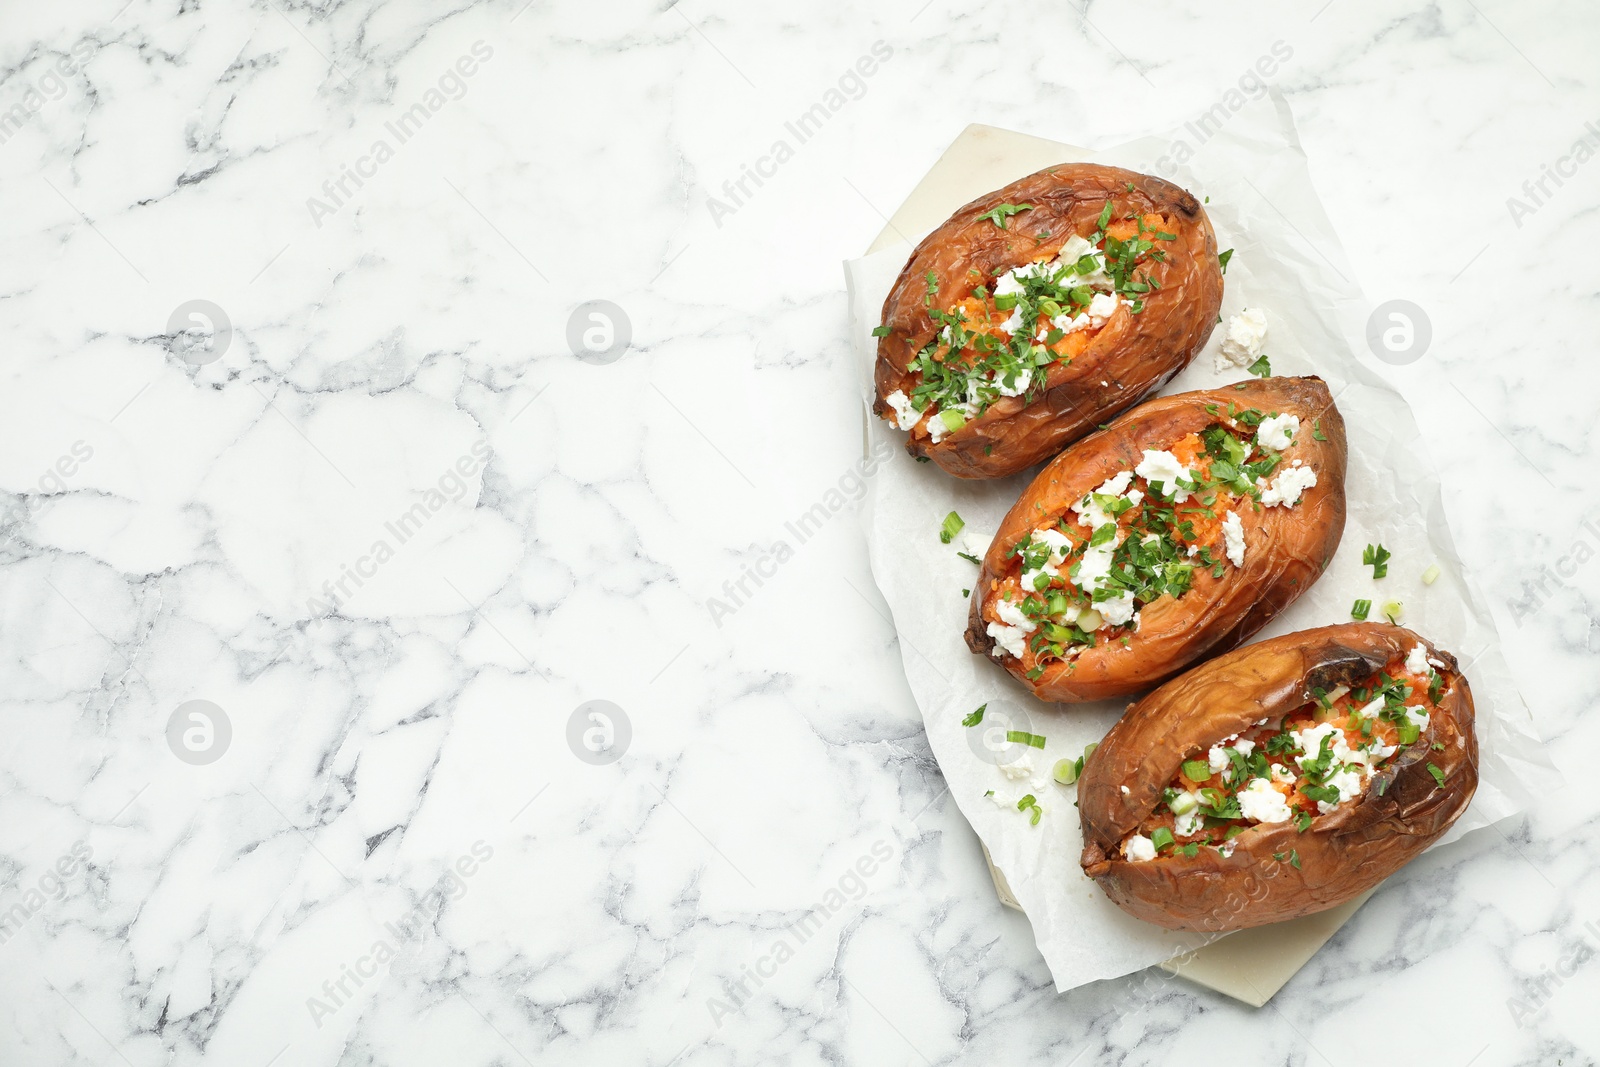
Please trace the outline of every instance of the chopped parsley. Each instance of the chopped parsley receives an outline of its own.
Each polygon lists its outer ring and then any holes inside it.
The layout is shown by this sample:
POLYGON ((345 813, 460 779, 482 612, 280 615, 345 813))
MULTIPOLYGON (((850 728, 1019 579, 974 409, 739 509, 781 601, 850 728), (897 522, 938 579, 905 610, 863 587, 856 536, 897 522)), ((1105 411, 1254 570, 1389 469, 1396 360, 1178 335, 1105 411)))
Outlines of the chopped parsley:
POLYGON ((983 719, 987 705, 986 702, 963 718, 962 722, 962 726, 967 727, 972 727, 981 723, 983 719))
POLYGON ((1368 544, 1363 551, 1362 562, 1364 566, 1373 566, 1373 579, 1381 579, 1387 575, 1387 563, 1392 554, 1381 544, 1368 544))
POLYGON ((985 213, 978 216, 978 221, 987 220, 993 222, 996 227, 1002 230, 1007 228, 1006 219, 1022 212, 1033 210, 1036 205, 1028 204, 1019 205, 1006 203, 998 206, 985 213))

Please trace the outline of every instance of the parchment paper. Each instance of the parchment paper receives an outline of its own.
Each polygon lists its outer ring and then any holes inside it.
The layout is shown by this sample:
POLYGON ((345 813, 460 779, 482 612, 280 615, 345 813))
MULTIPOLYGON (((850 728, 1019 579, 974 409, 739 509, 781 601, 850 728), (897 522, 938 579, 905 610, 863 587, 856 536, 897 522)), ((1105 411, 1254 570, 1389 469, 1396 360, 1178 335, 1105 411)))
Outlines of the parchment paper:
MULTIPOLYGON (((1349 518, 1338 554, 1320 581, 1253 640, 1348 620, 1352 601, 1394 599, 1405 604, 1401 622, 1457 655, 1474 690, 1481 750, 1480 785, 1472 806, 1440 844, 1517 812, 1554 774, 1500 650, 1491 614, 1455 554, 1433 466, 1407 403, 1372 367, 1382 366, 1365 353, 1366 300, 1316 197, 1287 106, 1277 97, 1246 107, 1199 147, 1190 131, 1152 137, 1096 153, 1064 146, 1059 162, 1101 161, 1167 177, 1204 199, 1222 249, 1234 248, 1225 279, 1223 320, 1204 352, 1162 392, 1173 393, 1244 380, 1244 370, 1213 368, 1226 320, 1246 306, 1264 309, 1270 322, 1267 349, 1275 375, 1316 374, 1328 381, 1350 436, 1349 518), (1369 541, 1392 551, 1387 578, 1374 581, 1360 554, 1369 541), (1194 155, 1175 166, 1174 148, 1181 139, 1194 155), (1431 587, 1420 575, 1435 563, 1442 573, 1431 587)), ((868 441, 892 445, 895 453, 871 482, 863 515, 874 576, 893 614, 906 674, 949 789, 1028 915, 1058 991, 1144 968, 1210 939, 1166 931, 1130 918, 1109 902, 1078 867, 1081 841, 1073 788, 1055 785, 1049 771, 1059 757, 1075 757, 1110 728, 1127 701, 1070 706, 1040 703, 993 662, 968 652, 962 638, 976 567, 956 554, 982 555, 1002 517, 1035 472, 991 482, 960 481, 903 453, 904 435, 871 418, 868 441), (1046 736, 1046 749, 1030 753, 1033 773, 1020 781, 1004 774, 983 734, 1005 717, 1015 727, 1046 736), (939 542, 940 522, 954 509, 968 524, 952 545, 939 542), (1031 792, 1047 810, 1037 827, 1014 804, 1031 792), (983 728, 964 728, 960 720, 981 704, 989 705, 983 728)), ((868 404, 881 305, 920 234, 847 265, 852 331, 868 404)), ((1396 287, 1377 277, 1371 287, 1385 296, 1396 287)))

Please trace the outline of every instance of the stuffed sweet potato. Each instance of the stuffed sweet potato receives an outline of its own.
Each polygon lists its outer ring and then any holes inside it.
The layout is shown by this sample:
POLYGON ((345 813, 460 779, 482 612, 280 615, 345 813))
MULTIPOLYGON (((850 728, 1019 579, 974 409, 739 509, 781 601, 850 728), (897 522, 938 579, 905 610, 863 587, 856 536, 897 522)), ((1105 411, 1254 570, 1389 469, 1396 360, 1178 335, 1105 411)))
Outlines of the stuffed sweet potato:
POLYGON ((974 652, 993 657, 1040 698, 1051 702, 1079 702, 1121 696, 1152 687, 1206 656, 1231 649, 1258 630, 1316 581, 1338 546, 1345 521, 1346 445, 1343 422, 1323 381, 1310 377, 1265 379, 1151 400, 1065 451, 1041 471, 1002 521, 971 593, 967 643, 974 652))
POLYGON ((1214 232, 1201 203, 1185 190, 1155 177, 1103 165, 1073 164, 1048 168, 967 204, 916 247, 885 302, 878 346, 875 413, 910 433, 907 449, 961 478, 988 478, 1014 473, 1042 460, 1159 388, 1200 352, 1216 323, 1223 285, 1214 232))
POLYGON ((1439 838, 1467 807, 1476 788, 1478 755, 1471 691, 1454 658, 1406 629, 1378 623, 1352 623, 1295 633, 1249 646, 1195 668, 1132 706, 1087 760, 1077 789, 1084 844, 1081 866, 1122 909, 1139 918, 1170 929, 1226 931, 1282 921, 1336 906, 1369 889, 1439 838))

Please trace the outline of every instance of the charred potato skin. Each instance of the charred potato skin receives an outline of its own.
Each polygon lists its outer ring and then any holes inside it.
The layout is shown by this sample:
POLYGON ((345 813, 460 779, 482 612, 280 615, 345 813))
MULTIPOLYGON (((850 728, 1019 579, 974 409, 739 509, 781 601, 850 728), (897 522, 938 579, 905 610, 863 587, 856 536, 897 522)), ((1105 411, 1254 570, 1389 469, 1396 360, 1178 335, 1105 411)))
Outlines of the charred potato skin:
POLYGON ((908 364, 932 338, 936 329, 924 304, 927 272, 934 272, 942 298, 951 295, 974 268, 985 278, 1030 261, 1041 249, 1058 247, 1070 232, 1090 234, 1108 198, 1118 216, 1157 212, 1174 219, 1176 241, 1163 243, 1168 259, 1152 267, 1160 289, 1144 295, 1144 308, 1138 315, 1120 315, 1099 332, 1086 351, 1069 365, 1051 367, 1044 396, 1026 407, 1023 397, 1005 398, 936 445, 912 436, 905 447, 913 456, 926 457, 957 478, 992 478, 1012 474, 1048 458, 1101 423, 1158 390, 1201 351, 1215 326, 1224 288, 1215 234, 1202 205, 1193 195, 1170 182, 1124 169, 1091 164, 1066 164, 1045 169, 967 204, 917 245, 885 301, 881 323, 891 331, 878 341, 873 412, 882 418, 888 410, 884 397, 906 385, 908 364), (1004 231, 980 216, 1006 203, 1038 205, 1031 211, 1011 217, 1004 231), (1042 243, 1033 236, 1043 228, 1053 235, 1042 243))
POLYGON ((1039 698, 1050 702, 1075 703, 1124 696, 1152 687, 1206 657, 1230 650, 1260 630, 1315 582, 1338 547, 1345 526, 1347 447, 1344 423, 1324 382, 1316 377, 1255 379, 1239 385, 1179 394, 1146 402, 1061 454, 1040 472, 1007 514, 989 548, 972 592, 966 641, 972 652, 989 656, 995 646, 982 613, 1009 564, 1005 553, 1044 516, 1059 514, 1119 471, 1135 467, 1146 444, 1177 439, 1217 422, 1207 406, 1225 413, 1230 405, 1299 415, 1302 426, 1291 455, 1316 469, 1318 481, 1295 506, 1242 510, 1248 545, 1243 569, 1229 568, 1220 579, 1198 569, 1191 590, 1181 599, 1164 598, 1142 608, 1140 627, 1126 648, 1118 641, 1103 641, 1069 661, 1052 662, 1038 679, 1029 679, 1019 662, 1008 655, 1000 660, 1008 671, 1039 698), (1326 441, 1314 439, 1317 425, 1326 441))
POLYGON ((1375 886, 1439 838, 1467 808, 1478 783, 1478 751, 1471 691, 1454 658, 1407 629, 1380 623, 1350 623, 1295 633, 1251 645, 1196 668, 1132 705, 1088 760, 1077 790, 1083 838, 1082 868, 1120 908, 1140 919, 1173 930, 1223 932, 1284 921, 1334 907, 1375 886), (1192 858, 1172 854, 1140 863, 1121 859, 1120 843, 1155 806, 1183 760, 1195 758, 1206 746, 1269 717, 1279 718, 1310 700, 1309 690, 1364 678, 1420 642, 1445 668, 1445 692, 1420 739, 1372 779, 1365 791, 1299 833, 1293 822, 1255 825, 1234 839, 1236 848, 1226 859, 1209 847, 1192 858), (1427 768, 1431 761, 1445 775, 1442 789, 1427 768), (1299 868, 1284 859, 1292 851, 1299 857, 1299 868))

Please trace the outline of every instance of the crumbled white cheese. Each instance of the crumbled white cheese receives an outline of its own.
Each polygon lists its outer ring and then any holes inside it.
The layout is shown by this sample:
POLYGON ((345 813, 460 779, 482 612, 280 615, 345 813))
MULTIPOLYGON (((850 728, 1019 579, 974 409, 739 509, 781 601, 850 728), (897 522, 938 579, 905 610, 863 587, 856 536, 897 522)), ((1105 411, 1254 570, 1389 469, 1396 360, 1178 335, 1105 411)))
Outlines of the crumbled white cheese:
POLYGON ((1122 537, 1120 530, 1112 541, 1096 546, 1087 547, 1075 567, 1075 583, 1079 589, 1091 592, 1102 585, 1111 572, 1115 547, 1122 537))
POLYGON ((1156 851, 1152 841, 1143 835, 1135 834, 1124 843, 1124 854, 1127 861, 1140 862, 1153 860, 1156 856, 1156 851))
POLYGON ((1081 312, 1074 316, 1063 312, 1050 319, 1051 326, 1065 333, 1071 333, 1092 326, 1090 318, 1086 313, 1081 312))
POLYGON ((897 390, 886 396, 885 401, 895 414, 894 424, 898 430, 911 430, 922 417, 922 412, 916 410, 905 392, 897 390))
POLYGON ((1254 778, 1237 796, 1241 812, 1246 819, 1259 823, 1280 823, 1292 818, 1292 813, 1283 795, 1266 778, 1254 778))
POLYGON ((1271 767, 1271 775, 1273 780, 1279 782, 1287 784, 1292 784, 1297 781, 1297 776, 1285 766, 1274 763, 1271 767))
POLYGON ((1360 719, 1375 718, 1383 709, 1385 705, 1384 697, 1379 696, 1361 707, 1351 711, 1352 718, 1360 719))
POLYGON ((1072 543, 1070 539, 1055 526, 1035 529, 1031 539, 1033 543, 1049 545, 1050 551, 1048 562, 1053 565, 1058 566, 1063 562, 1071 549, 1072 543))
POLYGON ((1115 293, 1096 293, 1085 310, 1090 320, 1091 325, 1098 327, 1104 324, 1117 309, 1121 301, 1115 293))
POLYGON ((1245 308, 1241 313, 1230 318, 1215 363, 1217 371, 1224 372, 1230 367, 1243 367, 1254 361, 1264 352, 1268 327, 1265 313, 1259 309, 1245 308))
POLYGON ((1002 599, 996 603, 996 611, 1001 621, 1011 626, 1022 629, 1026 633, 1030 633, 1037 628, 1037 624, 1023 612, 1021 608, 1012 601, 1002 599))
POLYGON ((996 377, 993 381, 993 385, 1001 397, 1012 397, 1022 395, 1032 382, 1033 374, 1033 368, 1025 367, 1016 372, 1011 385, 1006 385, 1003 377, 996 377))
POLYGON ((1220 744, 1211 747, 1208 753, 1209 769, 1214 774, 1220 774, 1230 766, 1230 760, 1226 753, 1227 749, 1225 745, 1220 744))
MULTIPOLYGON (((1030 777, 1034 771, 1030 756, 1024 752, 1012 762, 998 765, 1005 778, 1013 780, 1020 780, 1030 777)), ((1004 742, 1003 733, 999 741, 1004 742)))
POLYGON ((1226 514, 1222 524, 1226 555, 1229 561, 1236 567, 1243 567, 1245 552, 1245 540, 1241 521, 1237 514, 1230 510, 1226 514))
POLYGON ((1022 327, 1022 306, 1020 303, 1014 307, 1009 317, 1001 324, 1001 328, 1009 334, 1013 335, 1022 327))
POLYGON ((1403 711, 1409 721, 1417 726, 1420 731, 1427 731, 1430 719, 1428 711, 1419 706, 1406 706, 1403 711))
POLYGON ((1425 676, 1430 673, 1431 668, 1425 647, 1420 643, 1411 648, 1405 662, 1405 669, 1409 672, 1425 676))
POLYGON ((990 621, 986 628, 987 634, 997 642, 990 654, 997 658, 1003 653, 1007 653, 1020 660, 1025 653, 1027 632, 1018 627, 1010 626, 990 621))
POLYGON ((1293 414, 1282 414, 1264 418, 1258 426, 1255 441, 1258 446, 1275 451, 1282 451, 1289 447, 1299 428, 1299 418, 1293 414))
POLYGON ((1317 475, 1311 467, 1295 466, 1282 471, 1262 493, 1261 502, 1264 506, 1280 505, 1291 507, 1297 504, 1303 491, 1317 484, 1317 475))
POLYGON ((1116 497, 1123 495, 1132 479, 1133 471, 1123 471, 1103 483, 1090 494, 1086 494, 1082 500, 1072 506, 1072 510, 1077 514, 1081 525, 1094 529, 1106 524, 1115 522, 1115 517, 1111 515, 1094 499, 1096 495, 1116 497))
POLYGON ((1341 768, 1326 779, 1324 784, 1337 789, 1340 797, 1337 802, 1318 801, 1318 809, 1320 813, 1327 814, 1332 811, 1341 803, 1359 794, 1362 788, 1362 780, 1357 768, 1348 766, 1341 768))
POLYGON ((1174 820, 1174 832, 1177 837, 1182 838, 1192 837, 1199 833, 1204 824, 1204 817, 1197 811, 1192 811, 1187 813, 1176 816, 1174 820))
POLYGON ((1096 602, 1095 606, 1105 622, 1114 625, 1125 625, 1135 618, 1135 602, 1133 593, 1125 591, 1117 596, 1096 602))
POLYGON ((1096 288, 1111 289, 1113 284, 1104 267, 1104 255, 1084 238, 1076 234, 1068 238, 1059 253, 1052 269, 1068 271, 1060 283, 1066 287, 1091 286, 1096 288), (1096 268, 1085 274, 1078 273, 1077 264, 1084 255, 1094 255, 1096 268))
POLYGON ((1135 473, 1179 504, 1188 499, 1188 492, 1177 485, 1178 478, 1193 482, 1194 477, 1192 471, 1184 467, 1170 451, 1143 450, 1143 458, 1135 469, 1135 473))
POLYGON ((1336 764, 1359 764, 1362 769, 1371 771, 1372 757, 1369 752, 1349 747, 1344 731, 1332 723, 1321 723, 1293 733, 1293 737, 1302 754, 1295 757, 1296 762, 1302 767, 1319 756, 1324 737, 1332 737, 1331 753, 1336 764))

